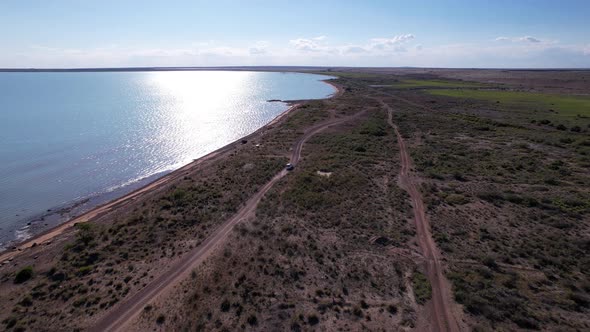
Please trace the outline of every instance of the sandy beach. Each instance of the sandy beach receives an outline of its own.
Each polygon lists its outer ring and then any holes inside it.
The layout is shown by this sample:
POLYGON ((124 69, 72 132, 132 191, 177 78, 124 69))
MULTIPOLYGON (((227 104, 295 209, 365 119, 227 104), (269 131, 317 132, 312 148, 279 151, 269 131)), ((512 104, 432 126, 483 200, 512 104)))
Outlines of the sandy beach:
POLYGON ((280 122, 285 116, 301 105, 296 103, 292 105, 286 110, 276 117, 269 123, 251 134, 241 138, 188 164, 161 177, 121 197, 104 204, 97 206, 86 212, 44 232, 37 234, 30 238, 20 243, 15 244, 9 249, 0 254, 0 262, 4 262, 14 257, 24 250, 38 245, 42 245, 75 226, 77 223, 86 222, 92 219, 124 206, 128 203, 149 192, 157 190, 169 184, 175 180, 181 177, 206 161, 213 160, 217 158, 221 158, 235 146, 241 144, 243 140, 249 140, 255 137, 264 131, 280 122))
MULTIPOLYGON (((288 101, 283 101, 290 106, 286 110, 277 116, 267 124, 251 134, 236 140, 202 157, 197 159, 186 165, 148 183, 143 186, 109 202, 97 206, 84 213, 47 230, 34 235, 30 238, 18 243, 11 244, 9 248, 0 254, 0 264, 9 261, 28 248, 46 244, 56 237, 70 229, 78 223, 86 222, 93 219, 125 206, 130 202, 137 199, 141 196, 166 186, 185 175, 207 161, 213 160, 221 158, 236 146, 241 144, 245 140, 251 140, 281 121, 294 110, 300 106, 300 103, 288 101)), ((325 83, 331 86, 336 90, 329 98, 333 98, 341 95, 343 91, 339 86, 324 79, 325 83)))

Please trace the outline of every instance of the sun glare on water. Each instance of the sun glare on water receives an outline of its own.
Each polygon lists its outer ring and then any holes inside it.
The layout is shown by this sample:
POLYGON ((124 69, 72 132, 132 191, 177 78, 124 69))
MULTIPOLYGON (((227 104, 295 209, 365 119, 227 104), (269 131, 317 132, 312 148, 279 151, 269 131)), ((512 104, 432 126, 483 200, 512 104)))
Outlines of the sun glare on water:
MULTIPOLYGON (((159 149, 167 149, 168 154, 173 150, 176 158, 182 157, 184 163, 200 155, 204 140, 213 143, 217 141, 223 141, 232 136, 232 130, 228 131, 227 124, 235 122, 236 112, 247 111, 248 98, 256 87, 256 81, 252 73, 242 72, 226 72, 205 71, 201 72, 158 72, 150 73, 146 83, 161 99, 161 104, 157 112, 152 113, 150 121, 155 129, 155 139, 158 143, 159 149)), ((169 167, 171 165, 160 165, 169 167)))

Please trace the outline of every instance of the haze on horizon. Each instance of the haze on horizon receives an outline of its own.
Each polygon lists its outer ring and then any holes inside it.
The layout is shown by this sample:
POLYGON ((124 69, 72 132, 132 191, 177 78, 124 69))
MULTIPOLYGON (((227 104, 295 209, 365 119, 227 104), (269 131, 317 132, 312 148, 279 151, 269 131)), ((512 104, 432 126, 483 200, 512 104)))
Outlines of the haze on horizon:
POLYGON ((236 66, 271 65, 469 67, 502 68, 590 68, 590 36, 589 32, 590 2, 581 0, 497 1, 466 0, 446 1, 425 0, 415 1, 227 1, 193 1, 179 0, 162 2, 118 1, 83 2, 70 0, 46 1, 25 0, 0 2, 0 28, 4 33, 0 35, 0 68, 140 67, 145 66, 236 66))

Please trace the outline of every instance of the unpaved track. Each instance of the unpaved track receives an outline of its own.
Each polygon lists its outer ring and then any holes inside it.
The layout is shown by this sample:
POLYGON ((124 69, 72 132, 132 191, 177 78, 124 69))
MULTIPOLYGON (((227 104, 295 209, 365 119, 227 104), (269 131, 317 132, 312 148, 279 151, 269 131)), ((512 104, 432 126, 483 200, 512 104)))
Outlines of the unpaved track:
POLYGON ((400 153, 401 168, 399 177, 401 185, 408 193, 411 199, 413 209, 418 243, 426 262, 426 269, 428 277, 432 287, 432 330, 437 331, 461 331, 458 321, 453 312, 454 303, 449 284, 443 274, 443 269, 440 260, 440 254, 432 237, 430 226, 427 219, 421 194, 411 174, 411 160, 407 148, 398 128, 393 122, 393 109, 386 103, 380 100, 383 107, 387 109, 388 113, 388 121, 395 131, 397 137, 400 153))
MULTIPOLYGON (((242 208, 231 218, 222 224, 200 245, 193 249, 148 285, 114 307, 93 326, 89 331, 126 331, 125 327, 139 315, 145 306, 161 294, 169 290, 175 285, 189 276, 190 272, 208 258, 215 248, 221 244, 228 236, 235 225, 252 214, 263 196, 277 182, 287 174, 287 170, 282 170, 276 175, 248 200, 242 208)), ((329 127, 348 121, 363 114, 366 110, 364 110, 351 116, 338 119, 331 119, 311 127, 306 130, 303 136, 295 142, 290 160, 295 166, 301 158, 301 154, 304 143, 314 135, 329 127)))
MULTIPOLYGON (((17 245, 15 250, 8 250, 0 253, 0 262, 6 261, 19 255, 25 250, 38 245, 46 243, 70 229, 78 223, 86 222, 120 208, 155 190, 165 187, 167 184, 172 183, 192 172, 204 162, 223 156, 223 154, 233 149, 236 144, 244 139, 248 139, 259 134, 259 132, 278 123, 284 117, 301 105, 297 103, 292 105, 268 124, 251 134, 233 142, 194 161, 152 182, 121 197, 102 205, 97 206, 89 211, 66 222, 37 235, 17 245)), ((341 89, 332 84, 338 91, 333 97, 339 97, 341 89)))

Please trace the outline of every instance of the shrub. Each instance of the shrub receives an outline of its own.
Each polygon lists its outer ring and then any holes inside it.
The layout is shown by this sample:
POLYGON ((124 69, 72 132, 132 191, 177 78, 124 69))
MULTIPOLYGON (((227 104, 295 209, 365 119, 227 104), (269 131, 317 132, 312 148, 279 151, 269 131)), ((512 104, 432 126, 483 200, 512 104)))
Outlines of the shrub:
POLYGON ((556 181, 558 180, 551 178, 547 178, 549 179, 545 179, 544 182, 549 185, 559 185, 559 181, 556 181))
POLYGON ((361 134, 365 134, 379 137, 384 136, 388 133, 385 131, 385 127, 380 123, 375 121, 369 121, 364 124, 360 132, 361 134))
POLYGON ((18 303, 23 306, 28 307, 32 306, 33 302, 31 298, 28 296, 26 296, 18 303))
POLYGON ((353 309, 353 313, 355 316, 362 317, 363 313, 363 312, 361 308, 357 306, 356 305, 353 309))
POLYGON ((93 246, 95 237, 95 225, 88 223, 76 223, 76 227, 79 231, 76 243, 70 246, 69 248, 79 252, 86 248, 84 247, 93 246))
POLYGON ((393 315, 396 314, 398 310, 396 306, 392 304, 388 306, 388 312, 393 315))
POLYGON ((258 324, 256 315, 250 315, 247 319, 247 321, 249 325, 254 326, 258 324))
POLYGON ((566 144, 570 144, 574 142, 575 141, 571 138, 568 137, 564 138, 560 138, 559 142, 566 144))
POLYGON ((78 269, 77 274, 78 276, 82 276, 88 274, 90 271, 91 273, 92 267, 90 266, 83 266, 78 269))
POLYGON ((532 317, 520 316, 521 315, 512 318, 513 323, 514 322, 520 327, 526 329, 535 329, 535 330, 539 329, 539 325, 537 321, 533 318, 532 317))
POLYGON ((360 303, 361 307, 361 308, 365 309, 369 308, 368 304, 363 300, 362 299, 360 303))
POLYGON ((432 293, 432 289, 430 284, 428 280, 424 274, 416 270, 412 277, 412 282, 414 289, 416 300, 419 304, 423 304, 431 298, 432 293))
POLYGON ((10 317, 5 319, 4 318, 3 322, 6 326, 7 329, 10 329, 16 325, 18 321, 16 317, 10 317))
POLYGON ((315 325, 319 323, 319 318, 315 315, 310 315, 308 318, 308 322, 311 326, 315 325))
POLYGON ((221 303, 221 304, 220 308, 222 312, 228 312, 230 308, 230 303, 227 299, 225 300, 221 303))
POLYGON ((482 192, 484 193, 480 193, 477 195, 479 198, 494 204, 498 204, 502 202, 504 198, 502 194, 497 192, 482 192))
POLYGON ((20 270, 16 275, 14 281, 15 284, 18 284, 23 283, 32 278, 33 274, 33 270, 32 266, 27 266, 20 270))
POLYGON ((163 314, 161 314, 157 317, 156 322, 159 326, 160 325, 164 323, 165 321, 165 315, 163 314))
POLYGON ((468 203, 468 199, 464 196, 460 194, 449 194, 445 199, 448 204, 453 205, 460 205, 468 203))
POLYGON ((576 305, 578 308, 578 310, 582 308, 586 308, 590 307, 590 297, 582 293, 578 292, 575 292, 570 294, 569 298, 576 303, 576 305))

